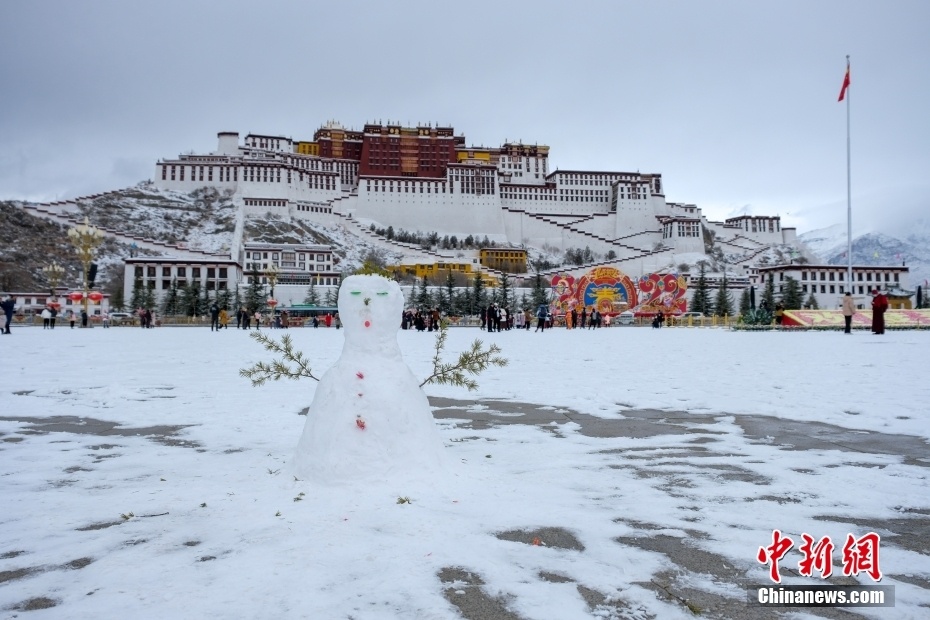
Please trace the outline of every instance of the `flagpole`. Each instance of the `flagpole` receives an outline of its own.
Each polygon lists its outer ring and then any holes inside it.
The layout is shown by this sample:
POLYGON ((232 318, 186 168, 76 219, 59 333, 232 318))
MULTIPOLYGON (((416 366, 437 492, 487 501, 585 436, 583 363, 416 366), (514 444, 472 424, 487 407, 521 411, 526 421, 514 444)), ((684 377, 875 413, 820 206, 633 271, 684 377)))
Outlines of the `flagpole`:
MULTIPOLYGON (((846 97, 847 125, 847 259, 848 257, 847 271, 848 291, 853 294, 852 246, 852 234, 851 185, 851 149, 850 126, 850 93, 851 79, 850 84, 846 84, 845 99, 846 97)), ((847 76, 849 75, 850 63, 850 56, 847 54, 847 76)))

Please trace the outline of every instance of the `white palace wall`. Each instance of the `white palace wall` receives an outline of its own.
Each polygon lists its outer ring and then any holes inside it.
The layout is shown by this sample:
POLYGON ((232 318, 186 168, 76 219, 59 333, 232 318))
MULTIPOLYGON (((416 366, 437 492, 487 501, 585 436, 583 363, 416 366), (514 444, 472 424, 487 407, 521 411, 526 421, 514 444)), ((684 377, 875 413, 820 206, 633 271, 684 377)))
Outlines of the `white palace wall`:
POLYGON ((674 252, 704 252, 703 235, 687 236, 699 222, 714 232, 719 240, 750 251, 765 244, 797 244, 795 229, 781 229, 778 217, 752 216, 726 223, 707 221, 694 204, 667 204, 661 175, 627 172, 549 171, 545 157, 533 161, 503 155, 496 165, 476 160, 448 164, 444 178, 359 176, 359 162, 295 153, 293 140, 268 136, 247 136, 245 146, 238 145, 238 134, 222 131, 215 154, 189 155, 156 163, 155 186, 186 193, 205 187, 234 191, 233 200, 238 206, 234 250, 240 249, 245 217, 267 214, 327 223, 344 221, 336 213, 408 230, 460 236, 481 235, 498 242, 564 249, 588 247, 601 256, 612 250, 617 256, 617 262, 627 273, 645 273, 664 267, 674 252))

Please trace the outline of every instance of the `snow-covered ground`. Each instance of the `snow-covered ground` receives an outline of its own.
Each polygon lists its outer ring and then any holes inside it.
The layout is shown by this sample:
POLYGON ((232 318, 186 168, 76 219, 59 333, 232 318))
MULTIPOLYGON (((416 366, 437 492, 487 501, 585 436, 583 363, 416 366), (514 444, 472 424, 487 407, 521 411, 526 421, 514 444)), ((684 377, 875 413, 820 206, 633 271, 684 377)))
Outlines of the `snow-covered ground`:
MULTIPOLYGON (((896 608, 857 609, 864 618, 925 618, 930 599, 930 562, 925 534, 930 511, 927 355, 930 333, 788 333, 619 327, 597 330, 486 333, 470 328, 452 328, 445 356, 450 361, 476 337, 499 344, 510 363, 482 374, 478 391, 427 385, 451 470, 425 483, 318 483, 297 479, 287 471, 317 385, 314 381, 274 382, 255 389, 237 371, 271 355, 240 331, 202 328, 41 329, 16 327, 1 339, 0 389, 0 616, 28 618, 644 618, 694 618, 689 604, 711 617, 771 617, 746 603, 745 585, 768 583, 768 568, 754 559, 777 528, 800 544, 801 533, 833 538, 837 574, 846 533, 880 532, 882 584, 896 586, 896 608)), ((343 348, 344 330, 289 329, 319 374, 334 365, 343 348)), ((416 378, 431 374, 434 339, 430 333, 399 332, 400 350, 416 378)), ((819 585, 821 578, 797 576, 797 547, 781 562, 784 583, 819 585)))

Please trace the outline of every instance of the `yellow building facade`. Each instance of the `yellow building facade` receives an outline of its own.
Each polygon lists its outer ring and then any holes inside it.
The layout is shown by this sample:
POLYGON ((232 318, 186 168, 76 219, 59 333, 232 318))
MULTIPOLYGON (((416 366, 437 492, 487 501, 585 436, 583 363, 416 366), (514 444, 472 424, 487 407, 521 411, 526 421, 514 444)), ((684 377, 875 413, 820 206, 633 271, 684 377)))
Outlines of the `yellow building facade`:
POLYGON ((480 263, 485 267, 509 273, 527 273, 527 250, 519 248, 484 248, 480 250, 479 257, 480 263))

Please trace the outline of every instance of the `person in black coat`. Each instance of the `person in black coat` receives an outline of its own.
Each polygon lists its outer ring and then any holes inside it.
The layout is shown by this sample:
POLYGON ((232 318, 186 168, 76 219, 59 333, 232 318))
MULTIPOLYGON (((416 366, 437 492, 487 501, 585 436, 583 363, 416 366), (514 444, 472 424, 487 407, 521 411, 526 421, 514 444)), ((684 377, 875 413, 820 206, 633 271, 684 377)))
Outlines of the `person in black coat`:
POLYGON ((218 331, 220 327, 219 324, 219 312, 220 310, 217 303, 215 302, 210 305, 211 325, 211 331, 218 331))
POLYGON ((2 308, 5 318, 5 326, 2 332, 4 334, 10 334, 10 326, 13 320, 13 316, 15 308, 15 301, 9 294, 4 301, 0 303, 0 308, 2 308))

